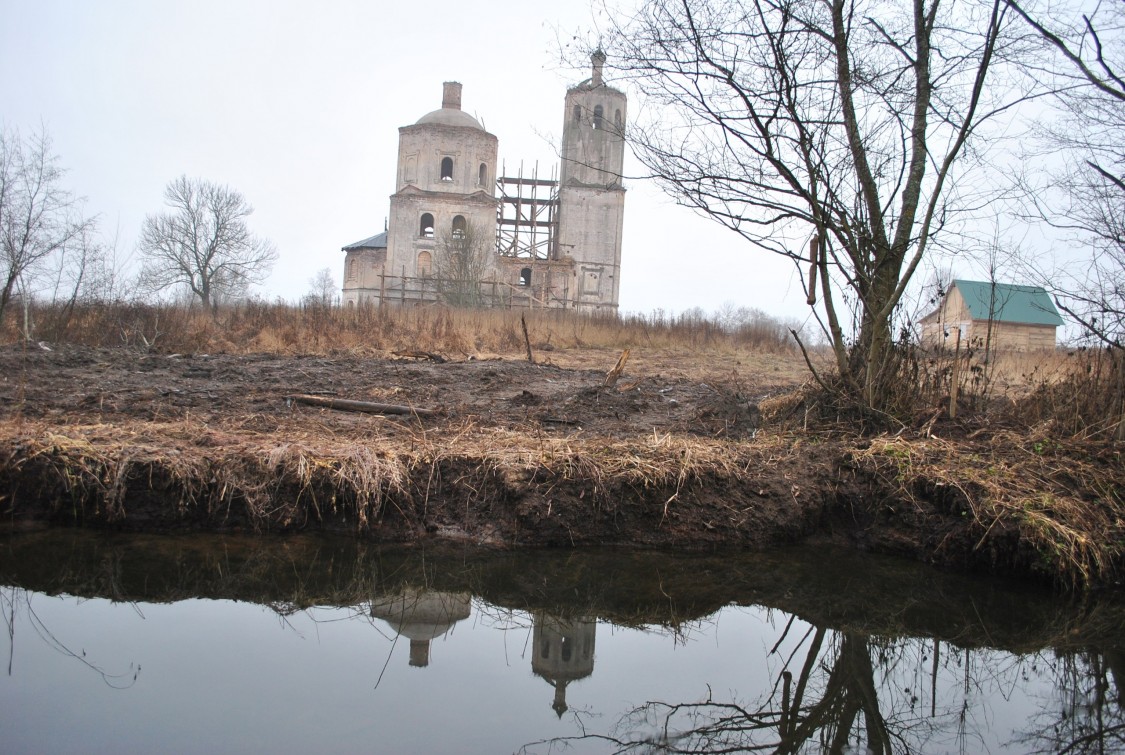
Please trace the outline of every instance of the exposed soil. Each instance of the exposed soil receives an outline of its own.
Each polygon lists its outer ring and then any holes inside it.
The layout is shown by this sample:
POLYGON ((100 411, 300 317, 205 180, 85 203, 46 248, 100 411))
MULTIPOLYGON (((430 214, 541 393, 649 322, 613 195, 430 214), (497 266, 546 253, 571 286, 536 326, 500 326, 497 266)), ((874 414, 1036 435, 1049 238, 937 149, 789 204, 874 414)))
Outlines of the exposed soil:
POLYGON ((608 369, 614 366, 617 353, 585 351, 580 357, 551 353, 544 364, 504 358, 439 363, 423 356, 375 358, 353 356, 193 355, 143 354, 123 349, 96 349, 66 345, 43 348, 0 347, 0 418, 72 423, 165 422, 190 419, 220 426, 274 431, 285 425, 311 423, 320 429, 326 423, 338 431, 379 429, 392 434, 403 422, 414 427, 410 418, 388 422, 368 416, 295 408, 284 399, 291 394, 310 394, 439 410, 443 417, 438 427, 470 420, 482 427, 529 429, 620 438, 656 432, 682 432, 705 437, 743 438, 753 434, 758 424, 756 404, 760 399, 794 387, 791 359, 784 359, 786 373, 769 379, 730 358, 712 365, 684 364, 692 355, 663 354, 658 362, 633 359, 613 390, 602 390, 608 369), (592 362, 599 358, 606 365, 600 370, 557 367, 549 361, 592 362))
MULTIPOLYGON (((618 543, 686 547, 742 546, 825 538, 952 566, 1038 576, 1085 586, 1120 583, 1125 525, 1112 511, 1090 525, 1108 529, 1109 550, 1078 553, 1017 511, 983 509, 986 499, 956 482, 958 459, 997 458, 995 435, 977 433, 954 448, 932 440, 900 448, 905 439, 868 440, 831 434, 781 432, 771 423, 803 377, 793 357, 716 355, 635 354, 614 387, 603 384, 618 355, 605 351, 539 353, 537 365, 516 358, 445 362, 416 357, 144 354, 129 349, 0 346, 0 512, 14 526, 44 521, 139 530, 291 531, 312 529, 351 531, 388 541, 453 540, 502 546, 618 543), (288 399, 296 393, 436 410, 435 416, 366 414, 306 406, 288 399)), ((1096 497, 1105 481, 1054 480, 1044 472, 1043 489, 1096 497)), ((1120 451, 1110 448, 1100 460, 1114 486, 1120 482, 1120 451)))

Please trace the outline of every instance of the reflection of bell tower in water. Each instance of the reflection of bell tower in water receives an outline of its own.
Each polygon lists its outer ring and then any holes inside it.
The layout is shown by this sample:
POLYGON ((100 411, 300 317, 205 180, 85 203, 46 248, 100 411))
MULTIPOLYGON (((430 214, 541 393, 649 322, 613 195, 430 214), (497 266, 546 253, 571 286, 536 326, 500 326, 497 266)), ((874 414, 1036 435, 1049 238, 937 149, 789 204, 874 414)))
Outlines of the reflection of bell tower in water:
POLYGON ((559 193, 558 256, 573 258, 575 265, 576 289, 574 299, 578 308, 587 311, 615 311, 618 303, 625 191, 622 180, 625 147, 626 97, 624 93, 605 84, 603 78, 604 55, 600 50, 593 53, 591 78, 569 89, 565 101, 559 193))
POLYGON ((415 588, 405 588, 401 594, 377 597, 372 602, 370 611, 371 617, 383 619, 400 635, 410 639, 409 665, 416 667, 428 666, 430 642, 446 633, 459 621, 469 617, 471 608, 471 596, 467 593, 442 592, 415 588))
POLYGON ((554 687, 555 691, 552 707, 560 718, 568 708, 565 697, 567 684, 589 676, 593 673, 594 660, 596 621, 588 619, 567 620, 536 612, 533 617, 533 648, 532 669, 535 674, 543 678, 554 687))

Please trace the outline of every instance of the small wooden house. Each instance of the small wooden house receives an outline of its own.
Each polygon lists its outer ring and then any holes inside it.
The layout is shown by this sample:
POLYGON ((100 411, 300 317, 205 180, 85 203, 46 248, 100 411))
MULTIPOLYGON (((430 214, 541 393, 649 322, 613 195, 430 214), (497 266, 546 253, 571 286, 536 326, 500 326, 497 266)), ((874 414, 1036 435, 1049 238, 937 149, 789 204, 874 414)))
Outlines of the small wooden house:
POLYGON ((958 329, 962 347, 982 348, 986 346, 994 350, 1025 351, 1056 348, 1056 328, 1064 323, 1046 291, 1042 287, 990 282, 953 280, 939 307, 921 320, 923 345, 930 348, 954 348, 958 329))

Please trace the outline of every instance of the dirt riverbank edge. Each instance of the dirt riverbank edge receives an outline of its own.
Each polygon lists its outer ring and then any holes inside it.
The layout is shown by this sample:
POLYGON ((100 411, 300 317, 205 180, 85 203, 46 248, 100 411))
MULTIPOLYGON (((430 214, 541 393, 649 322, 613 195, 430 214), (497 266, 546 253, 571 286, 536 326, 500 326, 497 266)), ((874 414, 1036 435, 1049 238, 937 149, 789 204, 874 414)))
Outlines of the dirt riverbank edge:
MULTIPOLYGON (((223 364, 185 363, 182 357, 137 357, 84 353, 78 364, 99 377, 96 387, 69 373, 63 358, 43 356, 6 400, 0 424, 0 515, 6 528, 45 523, 139 531, 346 532, 387 542, 458 541, 496 547, 614 545, 695 549, 831 540, 874 552, 896 554, 950 569, 1019 576, 1079 590, 1121 586, 1125 580, 1125 510, 1120 445, 1051 440, 1009 430, 936 426, 917 432, 871 438, 770 428, 771 415, 734 386, 667 379, 611 389, 596 385, 603 374, 514 363, 468 366, 450 383, 464 386, 483 373, 501 397, 447 404, 433 417, 386 418, 317 408, 295 408, 274 386, 268 403, 234 379, 229 396, 216 386, 128 393, 118 382, 143 373, 150 389, 162 367, 185 379, 219 380, 223 364), (181 399, 204 392, 203 406, 181 399)), ((398 402, 416 406, 427 376, 448 378, 455 366, 427 365, 408 375, 396 371, 398 402)), ((386 401, 379 391, 352 384, 332 394, 386 401)), ((392 368, 384 361, 364 360, 364 375, 392 368)), ((286 368, 310 375, 316 365, 291 359, 286 368)), ((261 362, 245 385, 262 383, 261 362)))

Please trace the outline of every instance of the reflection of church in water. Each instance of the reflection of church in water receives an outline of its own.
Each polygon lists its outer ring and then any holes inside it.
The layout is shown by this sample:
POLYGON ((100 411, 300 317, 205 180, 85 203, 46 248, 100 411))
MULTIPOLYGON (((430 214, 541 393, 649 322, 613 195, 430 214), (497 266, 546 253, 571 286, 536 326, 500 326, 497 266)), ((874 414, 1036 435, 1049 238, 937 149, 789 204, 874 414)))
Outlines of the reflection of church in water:
MULTIPOLYGON (((533 673, 548 682, 554 689, 552 707, 560 718, 567 709, 566 690, 570 683, 590 676, 594 670, 596 620, 584 618, 564 619, 542 612, 532 614, 533 628, 531 665, 533 673)), ((471 594, 463 592, 446 592, 407 587, 398 595, 379 596, 372 601, 370 615, 384 621, 399 635, 410 640, 409 665, 415 667, 428 666, 430 642, 448 633, 456 623, 469 617, 471 610, 471 594)))
POLYGON ((409 665, 416 667, 428 666, 430 642, 448 633, 457 622, 470 617, 471 597, 470 593, 434 591, 416 588, 405 588, 401 594, 390 596, 381 596, 373 600, 370 611, 372 617, 384 620, 401 636, 410 640, 409 665))
POLYGON ((562 619, 537 611, 533 616, 533 644, 532 671, 554 687, 555 692, 552 706, 560 718, 568 708, 565 697, 567 685, 571 682, 591 676, 594 666, 594 656, 596 621, 591 619, 562 619))

